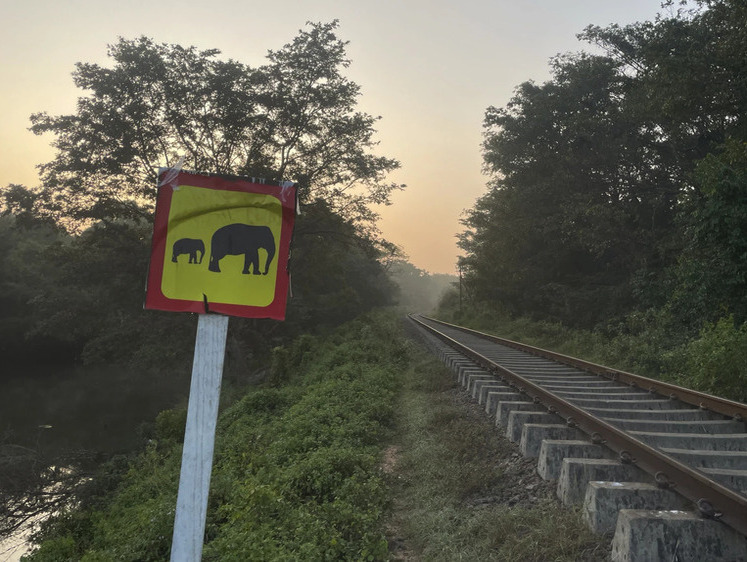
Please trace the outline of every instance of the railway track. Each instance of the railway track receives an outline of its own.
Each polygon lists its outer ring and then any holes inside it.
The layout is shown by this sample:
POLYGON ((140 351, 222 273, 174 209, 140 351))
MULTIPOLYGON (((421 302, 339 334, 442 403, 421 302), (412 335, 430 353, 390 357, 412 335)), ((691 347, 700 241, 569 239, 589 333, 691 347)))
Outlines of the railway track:
POLYGON ((529 456, 538 458, 537 472, 546 480, 558 480, 557 495, 565 505, 582 504, 585 520, 595 531, 612 534, 612 560, 685 560, 747 560, 747 405, 730 401, 419 316, 410 316, 431 346, 455 372, 461 385, 495 418, 496 425, 529 456))

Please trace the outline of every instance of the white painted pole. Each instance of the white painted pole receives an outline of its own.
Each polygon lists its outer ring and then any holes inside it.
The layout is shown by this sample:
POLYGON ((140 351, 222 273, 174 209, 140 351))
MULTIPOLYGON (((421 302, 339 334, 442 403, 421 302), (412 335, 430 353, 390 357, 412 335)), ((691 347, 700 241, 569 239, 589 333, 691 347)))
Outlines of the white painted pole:
POLYGON ((186 426, 171 553, 171 562, 197 562, 201 561, 210 480, 214 448, 215 436, 227 331, 229 317, 211 314, 199 314, 186 426))

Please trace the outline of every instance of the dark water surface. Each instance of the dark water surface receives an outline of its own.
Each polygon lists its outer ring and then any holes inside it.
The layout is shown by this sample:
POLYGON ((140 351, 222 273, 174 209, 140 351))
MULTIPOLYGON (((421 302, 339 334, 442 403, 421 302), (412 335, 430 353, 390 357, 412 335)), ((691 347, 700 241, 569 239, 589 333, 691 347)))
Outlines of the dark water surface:
MULTIPOLYGON (((158 412, 174 406, 186 406, 189 387, 189 371, 179 375, 140 371, 122 367, 98 367, 15 369, 4 367, 0 372, 0 444, 18 445, 36 450, 46 459, 82 452, 95 456, 129 452, 141 447, 158 412)), ((0 541, 0 562, 17 562, 28 549, 28 530, 21 530, 16 535, 0 541)))
POLYGON ((38 449, 47 454, 76 450, 106 453, 125 452, 138 447, 142 442, 146 427, 161 410, 179 405, 186 405, 189 388, 189 373, 164 375, 119 367, 78 367, 55 371, 52 367, 33 371, 18 369, 3 373, 0 379, 0 441, 38 449))

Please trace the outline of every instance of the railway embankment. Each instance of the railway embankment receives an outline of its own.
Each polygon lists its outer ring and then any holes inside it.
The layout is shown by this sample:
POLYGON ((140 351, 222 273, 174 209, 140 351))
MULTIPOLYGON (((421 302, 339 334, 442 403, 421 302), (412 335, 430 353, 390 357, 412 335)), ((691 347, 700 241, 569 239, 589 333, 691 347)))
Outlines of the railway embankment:
MULTIPOLYGON (((527 358, 514 348, 503 351, 506 371, 523 372, 522 381, 511 380, 476 357, 445 346, 444 340, 406 338, 401 319, 378 313, 360 319, 329 335, 300 337, 294 344, 275 349, 270 377, 221 411, 204 550, 206 560, 354 559, 389 560, 564 560, 568 561, 637 560, 743 560, 745 540, 735 528, 734 506, 721 501, 741 492, 744 454, 740 444, 688 449, 684 442, 656 442, 663 433, 698 444, 745 433, 739 419, 637 386, 603 379, 574 365, 547 365, 537 354, 527 358), (685 477, 693 471, 728 491, 693 497, 685 477), (641 447, 620 449, 620 433, 643 438, 641 447), (649 464, 661 454, 677 461, 652 473, 649 464), (587 414, 600 421, 590 428, 587 414), (679 431, 662 432, 670 424, 679 431)), ((169 554, 184 414, 171 409, 158 416, 155 436, 140 455, 100 475, 75 509, 66 511, 46 528, 30 560, 99 559, 164 560, 169 554)), ((479 357, 488 357, 495 342, 476 342, 479 357)))
MULTIPOLYGON (((293 344, 275 350, 269 378, 223 409, 220 415, 204 549, 204 560, 391 560, 531 560, 600 561, 606 559, 609 544, 586 529, 578 511, 563 509, 550 488, 511 442, 497 432, 490 416, 464 396, 448 370, 404 334, 402 318, 384 314, 366 316, 329 335, 303 336, 293 344)), ((169 555, 184 418, 181 410, 168 410, 157 416, 155 433, 144 451, 129 461, 105 467, 76 505, 51 522, 38 538, 31 562, 87 559, 166 560, 169 555)))
POLYGON ((600 366, 425 319, 415 319, 422 328, 427 329, 432 348, 455 373, 457 380, 472 398, 485 405, 486 411, 495 416, 496 425, 530 458, 538 457, 537 472, 549 481, 557 483, 557 496, 565 506, 582 505, 585 519, 594 531, 613 533, 612 560, 747 560, 747 467, 742 463, 747 456, 744 446, 746 406, 600 366))

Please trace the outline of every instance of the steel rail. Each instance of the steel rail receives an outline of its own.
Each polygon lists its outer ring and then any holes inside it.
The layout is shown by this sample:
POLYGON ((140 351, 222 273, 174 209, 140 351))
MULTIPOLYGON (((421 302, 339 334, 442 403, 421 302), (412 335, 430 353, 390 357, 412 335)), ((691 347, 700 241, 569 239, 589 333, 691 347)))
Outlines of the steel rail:
POLYGON ((747 421, 747 405, 726 399, 623 371, 514 341, 445 322, 426 316, 421 316, 427 320, 487 339, 534 355, 555 361, 587 371, 624 384, 666 396, 671 399, 676 399, 705 410, 709 410, 732 418, 738 421, 747 421))
MULTIPOLYGON (((747 497, 721 485, 699 472, 633 437, 628 434, 517 374, 423 322, 411 314, 412 320, 489 371, 496 373, 534 400, 541 403, 551 412, 565 418, 568 425, 579 428, 588 435, 593 443, 603 444, 617 453, 621 462, 634 464, 652 476, 659 486, 671 488, 693 502, 703 515, 723 522, 747 537, 747 497)), ((482 336, 487 335, 450 324, 429 319, 459 330, 482 336)), ((501 343, 509 340, 496 341, 493 336, 488 336, 489 340, 501 343)))

